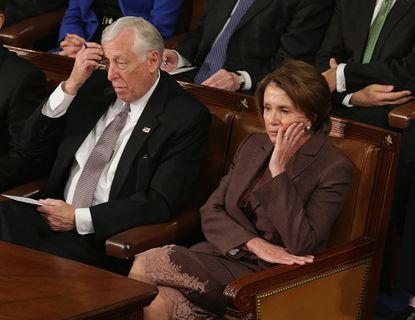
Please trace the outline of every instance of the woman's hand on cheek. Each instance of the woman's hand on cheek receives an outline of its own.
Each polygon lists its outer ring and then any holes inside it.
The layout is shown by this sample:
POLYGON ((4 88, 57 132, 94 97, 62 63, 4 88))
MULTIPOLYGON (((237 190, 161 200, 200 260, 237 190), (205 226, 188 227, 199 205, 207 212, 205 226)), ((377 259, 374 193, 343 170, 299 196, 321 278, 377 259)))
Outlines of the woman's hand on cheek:
POLYGON ((302 122, 295 122, 288 126, 288 127, 285 131, 282 129, 278 131, 274 148, 269 164, 269 169, 273 177, 285 171, 288 162, 292 156, 306 140, 305 138, 306 134, 304 130, 305 126, 302 122))

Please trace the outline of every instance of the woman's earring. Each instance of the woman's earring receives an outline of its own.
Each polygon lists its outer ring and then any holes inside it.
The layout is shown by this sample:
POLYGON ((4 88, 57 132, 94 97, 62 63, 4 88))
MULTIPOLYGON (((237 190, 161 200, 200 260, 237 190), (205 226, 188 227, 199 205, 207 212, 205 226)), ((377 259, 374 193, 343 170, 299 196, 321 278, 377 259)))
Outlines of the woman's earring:
POLYGON ((311 130, 311 126, 306 126, 304 129, 305 132, 309 132, 311 130))

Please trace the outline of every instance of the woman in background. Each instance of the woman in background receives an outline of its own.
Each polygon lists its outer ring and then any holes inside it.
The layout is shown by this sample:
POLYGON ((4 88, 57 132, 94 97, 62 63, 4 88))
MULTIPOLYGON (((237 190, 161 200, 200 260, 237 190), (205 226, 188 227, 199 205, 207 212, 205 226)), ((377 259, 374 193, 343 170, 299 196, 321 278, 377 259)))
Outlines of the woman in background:
POLYGON ((174 35, 183 0, 153 0, 149 1, 141 0, 69 0, 68 7, 61 23, 59 34, 59 44, 61 51, 57 52, 61 55, 75 57, 77 52, 81 49, 85 41, 91 41, 100 43, 103 29, 119 18, 125 16, 134 16, 141 17, 153 24, 165 39, 174 35))

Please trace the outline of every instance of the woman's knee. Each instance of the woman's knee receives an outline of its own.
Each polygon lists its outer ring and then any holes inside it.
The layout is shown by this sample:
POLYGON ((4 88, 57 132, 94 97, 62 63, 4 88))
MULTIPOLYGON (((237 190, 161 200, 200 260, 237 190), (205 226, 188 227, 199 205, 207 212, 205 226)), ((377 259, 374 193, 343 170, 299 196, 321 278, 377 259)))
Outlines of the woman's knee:
POLYGON ((155 285, 157 284, 157 279, 158 269, 167 267, 160 264, 165 264, 170 262, 169 260, 170 246, 165 246, 151 249, 141 253, 136 256, 132 267, 128 276, 131 278, 148 283, 155 285))

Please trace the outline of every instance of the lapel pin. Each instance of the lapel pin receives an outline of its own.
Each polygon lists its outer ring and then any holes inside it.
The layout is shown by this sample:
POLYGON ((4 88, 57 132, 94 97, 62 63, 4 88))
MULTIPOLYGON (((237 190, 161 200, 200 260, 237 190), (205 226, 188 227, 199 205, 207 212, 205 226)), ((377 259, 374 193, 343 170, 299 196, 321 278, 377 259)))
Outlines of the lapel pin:
POLYGON ((142 130, 142 132, 147 133, 149 133, 151 130, 152 129, 148 127, 144 127, 142 130))

